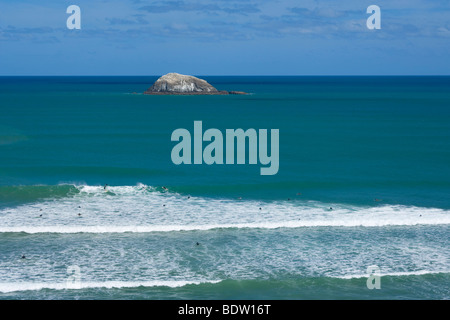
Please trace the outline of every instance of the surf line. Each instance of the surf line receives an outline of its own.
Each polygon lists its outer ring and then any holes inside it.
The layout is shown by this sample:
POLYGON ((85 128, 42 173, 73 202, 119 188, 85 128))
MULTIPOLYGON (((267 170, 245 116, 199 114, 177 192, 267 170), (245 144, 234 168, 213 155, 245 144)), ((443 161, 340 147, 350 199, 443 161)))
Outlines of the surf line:
POLYGON ((224 147, 224 136, 219 129, 211 128, 203 132, 203 125, 202 121, 194 121, 194 132, 192 138, 190 130, 182 128, 177 129, 172 132, 171 141, 175 141, 179 142, 173 148, 171 154, 172 161, 175 165, 186 164, 205 164, 209 165, 216 164, 246 164, 247 157, 248 159, 248 164, 258 164, 258 160, 261 165, 266 166, 260 168, 260 175, 274 175, 278 173, 279 167, 279 129, 270 129, 270 156, 268 150, 268 129, 262 129, 256 130, 252 128, 246 130, 240 129, 226 129, 225 136, 225 150, 224 147), (203 142, 210 142, 210 143, 203 148, 203 142))

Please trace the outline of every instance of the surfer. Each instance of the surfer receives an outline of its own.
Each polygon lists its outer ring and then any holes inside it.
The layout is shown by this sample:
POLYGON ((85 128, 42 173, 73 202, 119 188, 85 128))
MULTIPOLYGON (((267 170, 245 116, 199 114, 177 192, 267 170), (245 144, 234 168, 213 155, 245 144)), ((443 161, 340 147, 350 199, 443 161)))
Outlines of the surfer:
POLYGON ((163 188, 162 186, 163 190, 167 191, 168 190, 164 185, 163 188))
POLYGON ((26 257, 27 256, 23 255, 22 254, 21 259, 26 259, 26 257))
POLYGON ((81 213, 78 213, 78 216, 81 217, 81 213))
POLYGON ((107 190, 107 188, 108 184, 105 184, 104 189, 106 192, 107 190))
POLYGON ((199 242, 196 242, 196 245, 199 246, 200 245, 199 242))

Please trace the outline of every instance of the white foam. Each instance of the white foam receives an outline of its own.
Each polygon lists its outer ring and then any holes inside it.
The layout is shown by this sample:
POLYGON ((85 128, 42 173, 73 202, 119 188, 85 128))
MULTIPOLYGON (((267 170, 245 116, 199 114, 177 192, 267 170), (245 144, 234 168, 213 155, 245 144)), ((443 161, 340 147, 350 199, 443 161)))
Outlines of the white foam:
POLYGON ((76 290, 96 288, 105 288, 109 289, 114 288, 126 288, 149 287, 172 287, 170 288, 182 287, 188 285, 198 285, 204 283, 212 283, 212 284, 220 282, 220 280, 190 281, 176 280, 155 280, 153 281, 115 281, 93 282, 68 283, 60 282, 30 282, 0 283, 0 292, 4 293, 8 293, 20 291, 35 291, 44 289, 61 290, 76 290))
POLYGON ((359 220, 347 221, 323 221, 297 221, 249 223, 238 224, 186 225, 150 225, 128 226, 58 226, 26 226, 0 227, 0 233, 26 233, 30 234, 47 233, 75 234, 78 233, 140 233, 163 232, 190 231, 204 231, 218 229, 268 229, 291 228, 320 227, 369 227, 392 226, 404 226, 427 225, 443 224, 442 221, 438 223, 434 221, 409 221, 397 223, 392 221, 363 221, 359 220))
POLYGON ((424 208, 411 206, 391 205, 371 207, 297 200, 264 202, 253 200, 214 199, 199 197, 190 197, 170 192, 156 192, 155 188, 140 184, 136 186, 108 186, 106 193, 103 186, 78 186, 80 193, 60 199, 50 199, 43 201, 0 210, 0 232, 53 233, 111 233, 134 232, 158 232, 208 230, 222 228, 258 228, 267 229, 313 227, 360 227, 435 225, 450 225, 450 211, 436 208, 424 208))
MULTIPOLYGON (((381 277, 386 276, 409 276, 420 275, 435 274, 446 273, 450 273, 450 271, 440 270, 418 270, 420 271, 402 272, 392 272, 376 274, 374 274, 381 277)), ((331 276, 335 278, 346 279, 354 279, 363 278, 367 278, 370 276, 367 274, 353 274, 355 275, 351 275, 331 276)))

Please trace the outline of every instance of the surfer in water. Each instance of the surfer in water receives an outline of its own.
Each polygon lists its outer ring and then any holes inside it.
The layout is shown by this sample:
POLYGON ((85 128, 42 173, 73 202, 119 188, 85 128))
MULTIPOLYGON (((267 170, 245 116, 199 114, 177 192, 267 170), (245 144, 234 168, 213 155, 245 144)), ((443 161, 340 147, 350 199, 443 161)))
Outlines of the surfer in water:
POLYGON ((104 189, 104 191, 107 191, 108 184, 105 184, 104 189))

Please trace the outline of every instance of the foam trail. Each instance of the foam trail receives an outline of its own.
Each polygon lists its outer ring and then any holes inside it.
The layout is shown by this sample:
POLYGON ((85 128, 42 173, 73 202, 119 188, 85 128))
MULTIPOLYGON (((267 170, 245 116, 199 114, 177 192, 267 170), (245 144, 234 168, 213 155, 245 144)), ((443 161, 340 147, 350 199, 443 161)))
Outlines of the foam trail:
POLYGON ((88 233, 140 233, 163 232, 190 231, 205 231, 217 229, 268 229, 291 228, 324 227, 371 227, 394 226, 436 225, 450 224, 450 221, 407 221, 403 222, 399 221, 371 221, 355 220, 353 221, 292 221, 278 222, 256 223, 228 224, 200 225, 159 225, 137 226, 26 226, 0 227, 0 233, 24 233, 33 234, 48 233, 65 234, 88 233))
POLYGON ((181 280, 177 281, 165 280, 156 280, 152 281, 115 281, 93 282, 68 283, 60 282, 56 282, 52 283, 48 282, 32 282, 0 283, 0 293, 8 293, 22 291, 36 291, 45 289, 58 290, 76 290, 98 288, 104 288, 108 289, 115 288, 127 288, 150 287, 172 287, 170 288, 182 287, 188 285, 198 285, 204 283, 209 283, 214 284, 220 282, 220 280, 200 281, 185 281, 181 280))
MULTIPOLYGON (((419 270, 421 271, 401 272, 390 272, 386 273, 374 274, 381 277, 386 276, 411 276, 422 275, 433 274, 450 273, 450 271, 441 270, 441 271, 437 270, 435 271, 423 270, 419 270)), ((355 274, 353 275, 335 276, 331 276, 334 278, 347 279, 349 279, 368 278, 370 276, 367 274, 355 274)))

